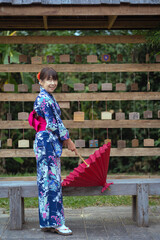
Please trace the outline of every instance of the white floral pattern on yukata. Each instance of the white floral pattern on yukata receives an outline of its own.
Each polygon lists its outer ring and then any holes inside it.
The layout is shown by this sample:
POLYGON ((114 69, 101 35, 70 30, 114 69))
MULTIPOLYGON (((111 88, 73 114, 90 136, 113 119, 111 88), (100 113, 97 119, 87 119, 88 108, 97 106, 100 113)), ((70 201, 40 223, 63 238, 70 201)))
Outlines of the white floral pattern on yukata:
POLYGON ((63 141, 69 138, 69 134, 68 130, 64 127, 63 123, 60 117, 61 113, 60 107, 52 95, 45 90, 44 88, 40 87, 40 92, 36 99, 34 105, 34 109, 37 113, 37 114, 45 119, 47 124, 45 131, 41 131, 36 133, 34 145, 34 151, 36 156, 37 166, 37 181, 39 197, 39 220, 41 228, 52 227, 56 227, 65 224, 64 212, 63 205, 62 195, 61 178, 61 166, 60 157, 62 153, 62 149, 63 141))

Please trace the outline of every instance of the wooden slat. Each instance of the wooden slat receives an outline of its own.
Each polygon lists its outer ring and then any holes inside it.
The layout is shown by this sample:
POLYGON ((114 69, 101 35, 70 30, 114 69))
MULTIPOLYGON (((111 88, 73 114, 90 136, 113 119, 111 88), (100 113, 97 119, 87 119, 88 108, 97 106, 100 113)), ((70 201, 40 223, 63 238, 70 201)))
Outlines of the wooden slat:
MULTIPOLYGON (((160 156, 160 148, 127 148, 121 149, 115 148, 111 148, 111 151, 110 156, 113 157, 133 156, 160 156)), ((1 149, 0 152, 0 158, 20 157, 25 157, 29 158, 31 157, 35 157, 35 155, 33 150, 32 148, 30 149, 1 149)), ((87 157, 95 152, 99 148, 79 148, 78 151, 83 157, 87 157)), ((67 149, 63 149, 62 158, 65 157, 78 157, 75 153, 70 151, 67 149)))
POLYGON ((54 6, 50 5, 46 6, 45 5, 41 6, 39 5, 25 6, 17 6, 13 5, 11 6, 3 5, 3 7, 0 7, 0 16, 102 16, 115 15, 119 16, 136 15, 144 16, 151 15, 149 16, 156 15, 154 16, 160 15, 160 7, 156 5, 131 5, 127 4, 113 5, 104 4, 102 5, 80 5, 82 6, 74 5, 70 6, 70 5, 65 6, 67 5, 54 6))
POLYGON ((103 63, 105 64, 37 64, 39 65, 33 64, 0 64, 0 72, 37 72, 41 71, 42 68, 47 67, 52 67, 58 72, 155 72, 159 72, 160 70, 160 63, 146 64, 147 63, 141 64, 134 64, 136 63, 128 64, 107 64, 103 63))
MULTIPOLYGON (((149 195, 159 195, 160 193, 159 188, 160 190, 160 179, 143 179, 145 180, 137 179, 125 179, 121 180, 117 179, 108 179, 107 182, 113 182, 113 183, 110 187, 111 191, 105 191, 101 193, 102 188, 101 186, 95 187, 63 187, 63 196, 87 196, 92 195, 90 196, 97 195, 136 195, 137 193, 136 188, 137 184, 145 183, 148 184, 149 188, 149 195)), ((21 187, 22 195, 22 197, 37 197, 38 195, 37 181, 27 181, 29 182, 23 181, 11 181, 9 182, 0 182, 0 198, 8 197, 8 191, 9 187, 21 187)))
MULTIPOLYGON (((85 120, 82 125, 82 122, 76 122, 72 120, 63 120, 63 122, 66 128, 160 128, 160 120, 151 120, 147 119, 149 120, 85 120)), ((28 121, 18 121, 15 120, 11 121, 0 121, 0 129, 26 129, 33 128, 29 125, 28 121)))
MULTIPOLYGON (((160 96, 159 92, 110 92, 103 92, 83 93, 76 93, 72 92, 74 93, 54 93, 53 95, 60 105, 62 103, 60 102, 85 101, 107 101, 132 100, 160 100, 160 96)), ((31 102, 35 101, 36 97, 37 97, 38 93, 0 93, 0 101, 9 102, 7 101, 18 102, 24 101, 27 102, 31 102)))
POLYGON ((131 35, 133 36, 127 35, 122 36, 118 35, 114 35, 112 36, 0 36, 0 44, 105 44, 124 43, 145 43, 146 41, 144 37, 145 36, 139 35, 131 35))

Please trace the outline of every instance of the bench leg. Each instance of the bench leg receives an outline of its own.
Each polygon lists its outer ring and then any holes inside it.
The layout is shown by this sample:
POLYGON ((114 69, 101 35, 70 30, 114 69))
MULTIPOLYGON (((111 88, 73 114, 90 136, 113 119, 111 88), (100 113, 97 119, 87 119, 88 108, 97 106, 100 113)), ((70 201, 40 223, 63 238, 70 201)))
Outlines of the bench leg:
POLYGON ((22 205, 23 205, 22 201, 23 201, 21 197, 21 187, 13 187, 9 188, 10 205, 10 229, 13 230, 17 230, 15 229, 19 230, 22 229, 22 215, 23 217, 22 210, 22 205))
POLYGON ((132 217, 133 221, 136 221, 136 216, 137 218, 136 213, 136 208, 137 196, 136 195, 132 195, 132 217))
POLYGON ((137 201, 136 205, 137 207, 137 214, 136 212, 137 218, 137 225, 140 227, 147 227, 148 225, 149 216, 148 215, 148 204, 149 206, 148 201, 148 184, 141 183, 143 184, 137 184, 137 201))

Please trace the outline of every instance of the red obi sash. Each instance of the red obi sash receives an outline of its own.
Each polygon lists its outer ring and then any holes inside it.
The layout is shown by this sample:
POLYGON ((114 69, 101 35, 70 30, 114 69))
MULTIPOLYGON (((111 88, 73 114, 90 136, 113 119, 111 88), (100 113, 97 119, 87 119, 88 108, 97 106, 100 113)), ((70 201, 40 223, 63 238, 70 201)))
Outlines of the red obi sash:
POLYGON ((47 124, 45 119, 40 116, 37 117, 36 115, 37 115, 36 111, 34 109, 29 115, 28 121, 29 121, 30 126, 32 126, 36 131, 37 132, 46 130, 46 126, 47 124))

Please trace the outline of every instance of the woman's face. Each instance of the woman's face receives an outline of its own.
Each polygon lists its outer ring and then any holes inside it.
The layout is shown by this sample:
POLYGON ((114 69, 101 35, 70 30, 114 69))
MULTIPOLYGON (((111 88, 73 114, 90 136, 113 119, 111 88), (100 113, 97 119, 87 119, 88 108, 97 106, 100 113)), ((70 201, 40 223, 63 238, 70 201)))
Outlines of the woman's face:
POLYGON ((56 88, 58 84, 58 81, 53 79, 51 76, 48 80, 46 77, 43 81, 41 79, 40 82, 41 85, 47 92, 52 93, 53 93, 56 88))

